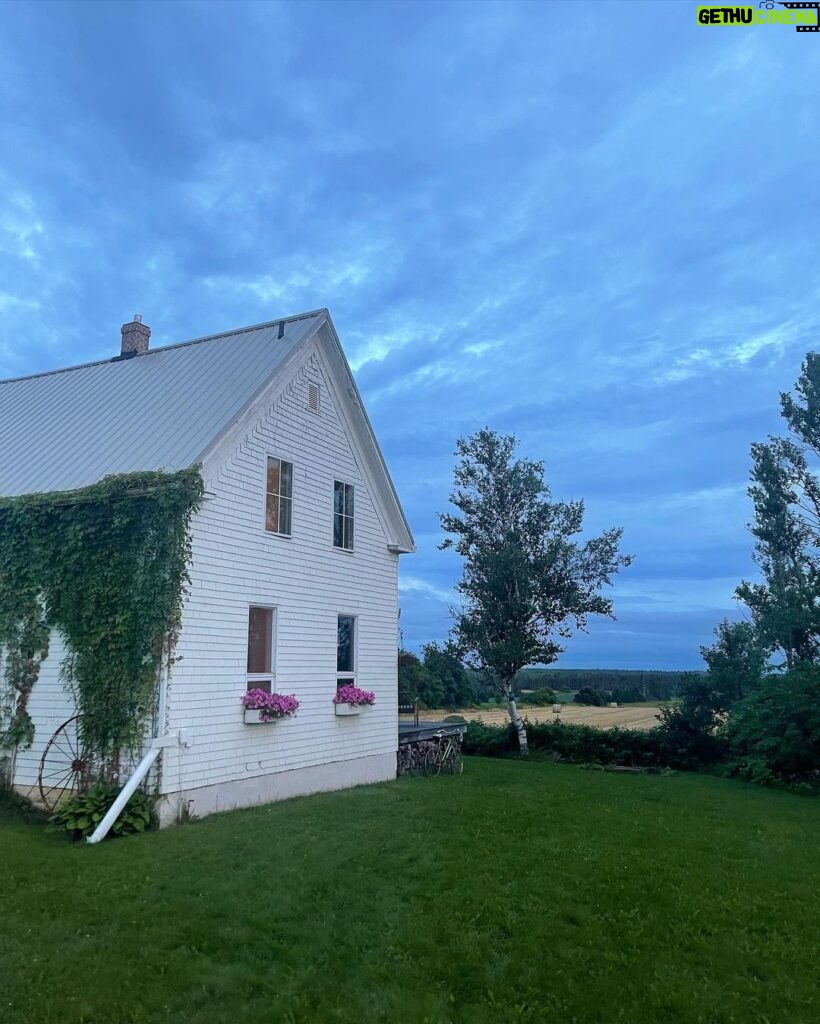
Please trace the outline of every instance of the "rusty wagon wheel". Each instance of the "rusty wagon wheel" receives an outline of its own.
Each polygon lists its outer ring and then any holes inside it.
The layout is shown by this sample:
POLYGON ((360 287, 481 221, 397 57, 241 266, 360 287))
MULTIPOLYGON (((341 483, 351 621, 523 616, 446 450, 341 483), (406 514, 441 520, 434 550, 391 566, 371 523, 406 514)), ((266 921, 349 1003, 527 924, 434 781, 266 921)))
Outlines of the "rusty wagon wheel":
POLYGON ((79 728, 81 715, 75 715, 59 726, 47 743, 40 761, 38 777, 38 787, 43 804, 50 810, 54 810, 62 797, 69 797, 87 788, 91 776, 92 760, 84 751, 79 728))

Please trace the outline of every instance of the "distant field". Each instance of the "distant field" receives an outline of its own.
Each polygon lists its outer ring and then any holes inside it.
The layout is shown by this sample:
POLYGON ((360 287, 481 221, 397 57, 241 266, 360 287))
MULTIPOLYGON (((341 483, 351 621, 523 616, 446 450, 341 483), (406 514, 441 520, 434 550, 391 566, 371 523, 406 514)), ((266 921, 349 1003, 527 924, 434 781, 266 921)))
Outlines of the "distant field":
MULTIPOLYGON (((657 716, 660 707, 653 705, 625 705, 617 708, 601 707, 590 707, 572 704, 563 704, 560 714, 553 713, 552 708, 521 708, 521 714, 533 722, 560 721, 570 723, 589 725, 605 729, 616 727, 635 729, 651 729, 658 725, 657 716)), ((510 721, 505 708, 490 710, 463 709, 457 712, 469 721, 480 720, 488 724, 503 724, 510 721)), ((430 721, 440 721, 453 712, 442 710, 420 712, 420 719, 430 721)))

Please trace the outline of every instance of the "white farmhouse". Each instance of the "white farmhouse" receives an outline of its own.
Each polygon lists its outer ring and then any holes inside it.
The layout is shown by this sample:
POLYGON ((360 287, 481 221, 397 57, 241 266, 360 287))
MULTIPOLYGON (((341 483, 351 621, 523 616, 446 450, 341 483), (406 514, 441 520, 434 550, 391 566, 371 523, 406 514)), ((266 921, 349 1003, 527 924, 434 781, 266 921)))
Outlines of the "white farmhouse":
MULTIPOLYGON (((0 496, 78 489, 111 474, 148 470, 173 471, 201 463, 206 497, 192 528, 191 584, 174 664, 161 676, 159 707, 150 743, 162 751, 153 769, 159 788, 161 822, 168 823, 184 808, 199 815, 314 792, 391 779, 397 774, 397 578, 399 554, 414 551, 413 539, 328 312, 322 310, 161 348, 149 349, 150 330, 137 318, 122 327, 122 350, 117 358, 0 383, 0 496), (297 716, 262 725, 245 724, 241 697, 252 687, 297 696, 301 703, 297 716), (376 692, 376 703, 360 714, 339 717, 332 702, 339 680, 376 692)), ((36 792, 46 744, 76 711, 60 680, 61 644, 56 635, 27 707, 36 727, 34 745, 17 755, 13 782, 24 792, 36 792)), ((60 734, 63 747, 71 748, 71 725, 60 734)), ((50 772, 59 753, 53 744, 48 756, 50 772)))

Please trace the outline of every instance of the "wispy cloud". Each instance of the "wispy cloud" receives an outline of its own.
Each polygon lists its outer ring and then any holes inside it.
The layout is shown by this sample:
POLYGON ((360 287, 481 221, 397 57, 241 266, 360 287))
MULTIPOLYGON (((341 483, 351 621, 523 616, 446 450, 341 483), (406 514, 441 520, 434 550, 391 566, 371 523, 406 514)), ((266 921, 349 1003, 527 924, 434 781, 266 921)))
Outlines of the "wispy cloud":
POLYGON ((448 606, 454 602, 455 595, 454 591, 439 587, 426 580, 415 577, 411 575, 402 574, 399 583, 399 589, 401 593, 412 593, 426 595, 432 597, 448 606))
POLYGON ((729 368, 733 366, 744 367, 751 361, 762 355, 773 361, 795 346, 796 341, 807 339, 810 325, 814 326, 818 318, 813 317, 802 323, 791 320, 752 335, 737 343, 715 348, 696 347, 685 355, 677 357, 670 367, 655 377, 658 383, 682 381, 710 370, 729 368))
POLYGON ((380 5, 264 4, 186 5, 109 5, 105 20, 86 3, 0 7, 0 124, 4 145, 0 203, 0 377, 111 355, 123 320, 139 309, 160 344, 322 306, 330 307, 420 545, 402 570, 403 629, 409 646, 446 635, 458 560, 436 548, 451 482, 455 439, 485 425, 518 434, 525 455, 544 459, 555 497, 585 497, 590 530, 621 522, 636 562, 613 590, 624 614, 573 644, 565 663, 692 665, 717 613, 734 613, 728 581, 745 572, 748 444, 778 428, 777 393, 793 384, 803 352, 817 344, 820 282, 812 207, 820 142, 820 50, 793 32, 703 32, 684 1, 665 4, 663 24, 630 0, 597 5, 593 16, 558 17, 555 6, 508 2, 380 5))
POLYGON ((6 195, 5 201, 0 206, 0 253, 31 263, 37 263, 41 259, 38 242, 44 231, 44 225, 36 210, 35 203, 32 196, 18 192, 6 195))

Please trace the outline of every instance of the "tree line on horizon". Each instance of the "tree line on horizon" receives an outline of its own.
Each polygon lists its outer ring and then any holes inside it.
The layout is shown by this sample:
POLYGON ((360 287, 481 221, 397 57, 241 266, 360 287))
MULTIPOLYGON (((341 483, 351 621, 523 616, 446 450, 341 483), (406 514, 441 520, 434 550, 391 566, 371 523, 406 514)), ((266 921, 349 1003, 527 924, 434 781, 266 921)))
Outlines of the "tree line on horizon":
POLYGON ((703 675, 703 671, 689 670, 587 669, 527 668, 520 671, 514 684, 519 691, 547 687, 557 691, 578 691, 590 689, 610 694, 626 693, 633 694, 632 700, 668 700, 677 696, 685 685, 698 676, 703 675))
MULTIPOLYGON (((691 682, 704 675, 704 671, 591 669, 565 669, 533 667, 520 670, 513 681, 513 693, 517 702, 544 704, 557 700, 560 693, 577 693, 590 690, 602 695, 599 704, 608 702, 631 703, 646 701, 665 701, 675 698, 691 682)), ((399 651, 399 689, 404 702, 418 698, 426 708, 456 710, 501 699, 496 682, 486 673, 465 667, 453 651, 433 644, 423 646, 421 657, 404 650, 399 651)))

